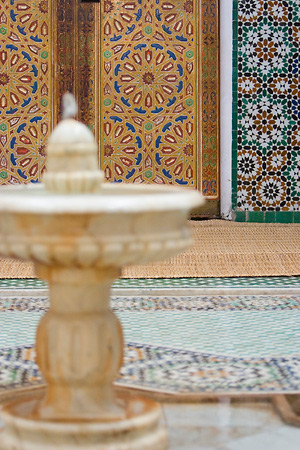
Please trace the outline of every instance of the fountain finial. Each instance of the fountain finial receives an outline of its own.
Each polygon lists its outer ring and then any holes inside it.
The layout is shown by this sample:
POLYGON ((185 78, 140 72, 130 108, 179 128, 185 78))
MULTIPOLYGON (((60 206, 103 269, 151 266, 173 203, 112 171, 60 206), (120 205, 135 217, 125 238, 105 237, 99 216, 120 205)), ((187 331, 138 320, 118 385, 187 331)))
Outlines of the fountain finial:
POLYGON ((77 194, 98 192, 104 179, 104 173, 98 169, 97 150, 97 146, 93 134, 87 126, 73 118, 77 112, 77 105, 73 94, 67 92, 63 97, 63 119, 52 132, 47 148, 47 171, 43 177, 43 181, 47 190, 63 194, 77 194))
POLYGON ((78 111, 78 106, 75 97, 72 93, 68 92, 67 92, 63 95, 62 100, 62 119, 64 120, 70 118, 75 118, 76 115, 78 111))

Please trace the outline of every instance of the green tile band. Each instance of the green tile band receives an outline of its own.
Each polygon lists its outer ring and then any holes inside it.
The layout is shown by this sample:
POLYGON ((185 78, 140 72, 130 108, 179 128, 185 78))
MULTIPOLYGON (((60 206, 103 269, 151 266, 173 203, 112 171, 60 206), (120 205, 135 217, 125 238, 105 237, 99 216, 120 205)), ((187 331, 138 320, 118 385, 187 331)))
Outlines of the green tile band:
MULTIPOLYGON (((114 282, 113 288, 122 288, 126 289, 131 288, 144 289, 171 288, 169 289, 180 288, 218 288, 259 287, 279 288, 284 287, 288 288, 300 287, 300 277, 296 276, 292 277, 286 277, 242 277, 208 278, 170 278, 148 279, 126 279, 122 278, 114 282)), ((0 289, 47 289, 47 284, 41 280, 35 279, 2 279, 0 282, 0 289)))

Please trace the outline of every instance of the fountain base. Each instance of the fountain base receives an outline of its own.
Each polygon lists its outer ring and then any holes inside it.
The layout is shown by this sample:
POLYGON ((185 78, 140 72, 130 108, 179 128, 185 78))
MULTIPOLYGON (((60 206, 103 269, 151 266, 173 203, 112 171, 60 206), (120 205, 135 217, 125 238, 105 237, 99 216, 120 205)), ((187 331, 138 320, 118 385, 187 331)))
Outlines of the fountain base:
POLYGON ((0 450, 72 450, 76 449, 93 450, 167 450, 167 437, 165 428, 161 424, 162 415, 160 406, 152 400, 135 397, 121 398, 126 405, 126 418, 118 421, 81 421, 77 422, 34 420, 34 412, 41 397, 16 401, 4 406, 2 410, 1 415, 6 426, 0 435, 0 450))

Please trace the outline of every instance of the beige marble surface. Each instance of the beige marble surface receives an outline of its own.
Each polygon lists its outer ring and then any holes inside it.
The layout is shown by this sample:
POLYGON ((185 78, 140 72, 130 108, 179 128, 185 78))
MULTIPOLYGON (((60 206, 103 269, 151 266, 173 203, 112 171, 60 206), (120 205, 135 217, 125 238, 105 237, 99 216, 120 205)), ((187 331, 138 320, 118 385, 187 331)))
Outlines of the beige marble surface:
MULTIPOLYGON (((201 404, 163 404, 164 420, 167 425, 169 437, 169 450, 296 450, 300 449, 300 429, 285 425, 274 411, 270 404, 264 403, 249 402, 237 405, 232 405, 227 400, 219 403, 201 404)), ((0 415, 0 427, 3 425, 0 415)))
POLYGON ((232 404, 227 400, 218 403, 198 404, 164 404, 163 408, 169 436, 169 450, 296 450, 300 449, 300 429, 285 425, 274 411, 271 405, 267 403, 258 403, 250 401, 242 404, 232 404))
POLYGON ((160 405, 149 399, 143 399, 139 397, 129 398, 119 395, 118 400, 123 402, 125 416, 120 420, 70 420, 50 420, 46 417, 37 417, 37 399, 31 398, 16 401, 2 407, 1 414, 5 425, 0 435, 0 450, 7 450, 118 450, 167 450, 167 439, 166 430, 162 418, 160 405))

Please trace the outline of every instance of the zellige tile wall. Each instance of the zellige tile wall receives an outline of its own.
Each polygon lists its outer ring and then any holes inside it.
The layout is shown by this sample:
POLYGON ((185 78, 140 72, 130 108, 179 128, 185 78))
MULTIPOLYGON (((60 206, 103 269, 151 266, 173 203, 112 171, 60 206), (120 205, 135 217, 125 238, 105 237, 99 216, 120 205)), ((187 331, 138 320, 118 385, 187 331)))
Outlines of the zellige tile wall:
POLYGON ((236 221, 267 222, 300 222, 300 64, 299 48, 300 42, 300 1, 234 0, 233 5, 233 184, 233 207, 236 221))

